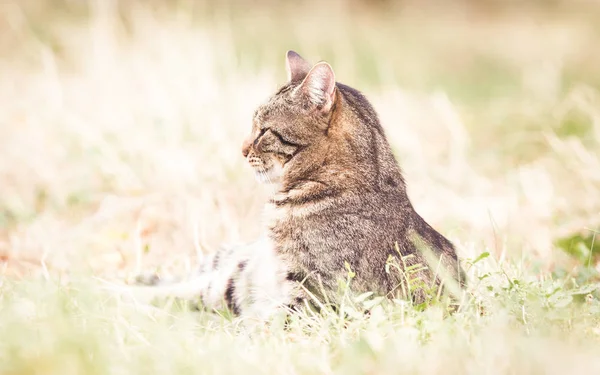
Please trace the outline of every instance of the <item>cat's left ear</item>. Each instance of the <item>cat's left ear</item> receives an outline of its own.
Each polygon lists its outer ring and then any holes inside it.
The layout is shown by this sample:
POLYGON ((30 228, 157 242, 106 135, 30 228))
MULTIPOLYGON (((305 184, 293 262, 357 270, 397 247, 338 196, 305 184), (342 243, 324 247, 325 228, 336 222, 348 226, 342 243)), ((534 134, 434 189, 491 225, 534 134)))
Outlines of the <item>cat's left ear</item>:
POLYGON ((335 76, 332 68, 327 62, 320 62, 313 67, 307 75, 298 89, 302 94, 307 96, 310 102, 316 106, 319 111, 328 112, 331 108, 334 102, 335 86, 335 76))
POLYGON ((289 49, 286 54, 286 68, 288 75, 288 81, 293 82, 299 82, 303 80, 311 69, 311 64, 305 60, 297 53, 289 49))

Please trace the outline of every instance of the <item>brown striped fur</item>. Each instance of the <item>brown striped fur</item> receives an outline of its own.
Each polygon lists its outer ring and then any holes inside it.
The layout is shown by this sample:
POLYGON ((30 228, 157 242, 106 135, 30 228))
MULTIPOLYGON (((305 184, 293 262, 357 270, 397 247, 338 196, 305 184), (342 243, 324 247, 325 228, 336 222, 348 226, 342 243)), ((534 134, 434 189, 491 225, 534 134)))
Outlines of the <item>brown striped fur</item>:
MULTIPOLYGON (((369 102, 359 91, 335 81, 333 70, 327 63, 322 62, 312 67, 294 52, 290 51, 287 57, 290 82, 255 112, 252 133, 243 146, 243 154, 258 171, 267 175, 278 184, 278 191, 267 206, 271 216, 267 229, 277 253, 285 259, 290 271, 303 279, 310 290, 317 291, 321 282, 326 291, 335 291, 339 279, 346 276, 345 262, 357 274, 352 286, 358 292, 371 291, 386 295, 398 287, 400 280, 398 272, 386 272, 386 262, 390 256, 399 258, 398 249, 403 256, 413 255, 407 262, 427 264, 415 242, 415 237, 440 260, 449 275, 455 279, 464 278, 453 245, 430 226, 415 212, 407 195, 406 185, 375 111, 369 102)), ((431 272, 420 272, 418 276, 430 285, 434 280, 431 272)))
MULTIPOLYGON (((217 272, 219 268, 227 268, 229 273, 221 282, 219 293, 234 313, 239 313, 256 299, 247 294, 259 287, 253 273, 273 273, 268 288, 284 288, 285 292, 269 292, 278 295, 276 304, 294 304, 307 295, 294 284, 302 282, 306 290, 319 297, 324 293, 334 302, 340 280, 346 280, 350 268, 355 275, 350 288, 357 293, 370 291, 391 297, 406 296, 406 265, 423 264, 412 276, 426 286, 439 287, 443 274, 462 285, 465 279, 452 243, 435 230, 412 208, 400 168, 392 152, 375 110, 360 92, 336 81, 331 67, 323 62, 312 66, 293 51, 287 53, 288 83, 255 111, 251 133, 242 146, 242 154, 254 168, 260 182, 276 184, 276 192, 266 206, 266 243, 269 249, 261 252, 243 252, 244 256, 235 257, 226 265, 220 261, 204 273, 217 272), (400 271, 385 266, 393 260, 401 266, 400 271), (267 260, 258 256, 273 257, 270 270, 267 260), (427 258, 424 253, 427 249, 433 257, 427 258)), ((420 286, 410 296, 419 303, 427 299, 426 287, 420 286)))

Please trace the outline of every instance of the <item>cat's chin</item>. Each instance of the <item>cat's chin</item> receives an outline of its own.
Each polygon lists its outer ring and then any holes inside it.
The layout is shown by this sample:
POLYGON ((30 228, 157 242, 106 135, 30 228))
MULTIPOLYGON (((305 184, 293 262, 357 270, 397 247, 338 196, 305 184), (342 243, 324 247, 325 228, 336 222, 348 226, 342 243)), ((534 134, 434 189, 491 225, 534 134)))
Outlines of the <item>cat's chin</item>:
POLYGON ((262 184, 276 184, 280 182, 282 173, 281 172, 281 168, 273 167, 265 171, 261 171, 255 170, 255 177, 258 182, 262 184))

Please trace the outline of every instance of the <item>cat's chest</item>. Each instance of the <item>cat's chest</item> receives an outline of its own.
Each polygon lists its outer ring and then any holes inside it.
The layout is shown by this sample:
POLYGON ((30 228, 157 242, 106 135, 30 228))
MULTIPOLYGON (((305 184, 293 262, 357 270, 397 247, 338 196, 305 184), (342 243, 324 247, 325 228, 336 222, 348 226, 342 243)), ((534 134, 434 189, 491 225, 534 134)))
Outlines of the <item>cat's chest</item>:
POLYGON ((310 223, 313 218, 321 213, 324 209, 323 205, 308 203, 296 205, 278 205, 270 202, 265 205, 263 212, 263 222, 267 229, 283 226, 293 229, 304 226, 306 223, 310 223))
POLYGON ((282 239, 290 238, 300 242, 303 233, 305 234, 313 228, 314 216, 314 212, 312 212, 308 204, 302 207, 278 206, 272 203, 268 203, 265 207, 263 213, 263 224, 266 230, 276 237, 282 239))
POLYGON ((268 230, 266 231, 271 231, 275 228, 279 227, 289 220, 288 215, 289 213, 286 207, 279 207, 272 203, 267 203, 263 210, 263 226, 268 230))
POLYGON ((263 217, 265 228, 275 247, 278 253, 287 257, 292 258, 298 261, 310 253, 310 242, 307 236, 311 232, 311 220, 307 217, 301 217, 296 210, 290 208, 285 206, 277 206, 273 204, 268 204, 265 208, 263 217))

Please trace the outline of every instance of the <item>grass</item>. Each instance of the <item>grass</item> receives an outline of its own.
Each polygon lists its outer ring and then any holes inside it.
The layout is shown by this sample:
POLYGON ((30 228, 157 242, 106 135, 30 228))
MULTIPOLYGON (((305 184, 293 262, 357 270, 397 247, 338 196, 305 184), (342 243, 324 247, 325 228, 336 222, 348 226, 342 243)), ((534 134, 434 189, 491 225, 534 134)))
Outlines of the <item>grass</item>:
POLYGON ((600 75, 592 61, 599 61, 595 4, 555 2, 551 9, 532 1, 518 7, 494 3, 439 8, 439 4, 367 7, 359 2, 311 6, 196 2, 77 2, 65 1, 4 1, 0 10, 0 255, 0 374, 239 373, 537 373, 598 372, 600 361, 595 349, 600 333, 597 258, 600 224, 600 75), (378 111, 408 181, 409 193, 418 212, 456 244, 471 283, 458 312, 447 317, 439 305, 422 311, 403 301, 347 301, 348 318, 331 311, 294 317, 287 331, 275 320, 270 326, 250 328, 227 314, 197 313, 171 301, 160 301, 154 309, 143 308, 104 289, 99 279, 121 282, 145 269, 177 274, 189 272, 201 254, 215 250, 222 243, 251 240, 261 232, 258 217, 269 190, 257 185, 241 156, 240 144, 249 130, 252 111, 284 81, 284 52, 291 47, 313 61, 325 59, 332 63, 339 81, 361 88, 378 111), (351 313, 365 303, 374 304, 368 317, 351 313))

